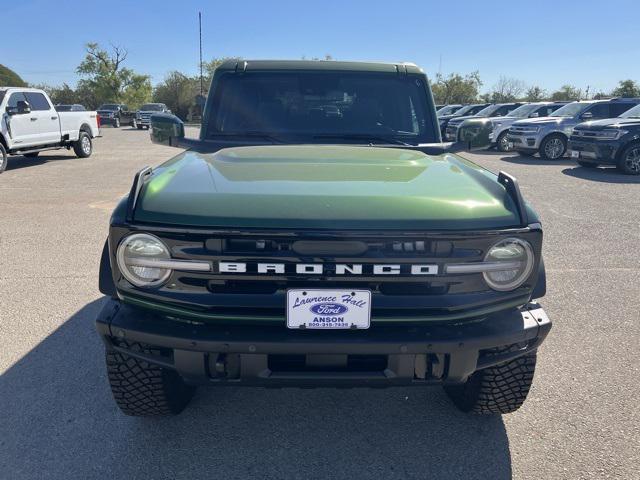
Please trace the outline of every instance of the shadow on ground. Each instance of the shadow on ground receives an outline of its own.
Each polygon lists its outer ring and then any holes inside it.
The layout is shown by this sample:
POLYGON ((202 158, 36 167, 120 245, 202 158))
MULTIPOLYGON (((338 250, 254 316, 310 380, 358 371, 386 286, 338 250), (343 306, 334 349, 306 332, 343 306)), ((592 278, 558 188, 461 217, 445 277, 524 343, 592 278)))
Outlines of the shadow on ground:
POLYGON ((575 168, 567 168, 561 171, 565 175, 585 180, 597 182, 621 184, 640 184, 640 176, 627 175, 620 173, 615 167, 601 168, 589 168, 578 166, 573 167, 575 168))
POLYGON ((511 479, 511 460, 505 428, 500 417, 473 417, 456 412, 439 388, 416 389, 354 390, 320 389, 315 390, 238 388, 201 389, 188 409, 177 418, 145 419, 126 417, 119 412, 111 398, 104 372, 102 345, 94 330, 93 321, 103 301, 97 300, 85 306, 0 377, 0 470, 3 478, 173 478, 377 478, 478 478, 511 479))
POLYGON ((20 169, 38 166, 46 163, 69 160, 79 160, 73 152, 68 153, 70 154, 64 155, 57 154, 53 155, 41 154, 36 157, 31 158, 19 155, 8 157, 7 171, 20 169))
POLYGON ((502 159, 503 161, 515 164, 524 165, 532 165, 555 166, 561 165, 574 166, 576 165, 576 162, 567 157, 562 158, 557 160, 546 160, 539 157, 529 156, 524 156, 516 154, 511 155, 507 154, 502 159))

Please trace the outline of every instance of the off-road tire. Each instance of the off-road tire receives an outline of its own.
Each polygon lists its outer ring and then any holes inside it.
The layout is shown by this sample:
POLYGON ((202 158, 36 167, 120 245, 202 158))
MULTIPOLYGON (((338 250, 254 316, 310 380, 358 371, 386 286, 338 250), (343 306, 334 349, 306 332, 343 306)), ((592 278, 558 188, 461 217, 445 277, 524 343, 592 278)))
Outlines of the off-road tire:
POLYGON ((633 143, 624 148, 619 157, 617 165, 617 169, 622 173, 629 175, 640 175, 640 170, 637 162, 640 161, 640 143, 633 143), (635 151, 635 163, 628 163, 632 161, 630 157, 635 151))
POLYGON ((73 148, 75 153, 77 157, 82 158, 86 158, 92 155, 92 141, 90 136, 87 132, 81 131, 79 137, 77 141, 73 142, 73 148))
POLYGON ((508 134, 508 130, 503 131, 498 137, 496 141, 496 150, 504 153, 512 151, 514 149, 509 149, 507 146, 505 149, 505 140, 508 134))
MULTIPOLYGON (((106 351, 107 374, 113 396, 120 410, 127 415, 134 416, 169 416, 178 414, 187 406, 194 394, 196 388, 186 385, 176 372, 149 363, 115 351, 106 351)), ((128 348, 141 353, 153 355, 160 355, 159 351, 142 344, 126 344, 128 348)))
POLYGON ((29 152, 31 153, 26 153, 22 155, 25 157, 30 158, 34 158, 38 156, 40 152, 29 152))
POLYGON ((4 146, 0 141, 0 173, 4 172, 6 170, 8 161, 8 156, 5 148, 4 146))
POLYGON ((534 375, 536 362, 536 351, 502 364, 475 372, 463 385, 448 385, 444 387, 445 391, 457 408, 464 412, 468 412, 476 414, 503 414, 510 413, 518 409, 524 402, 531 387, 534 375))
POLYGON ((542 159, 549 160, 557 160, 561 159, 567 150, 567 138, 561 134, 556 133, 548 135, 541 143, 539 150, 540 155, 542 159), (561 151, 559 155, 550 155, 547 151, 547 146, 553 142, 559 142, 562 144, 561 151))
POLYGON ((581 166, 581 167, 590 168, 597 168, 598 166, 598 164, 579 160, 577 160, 577 164, 581 166))

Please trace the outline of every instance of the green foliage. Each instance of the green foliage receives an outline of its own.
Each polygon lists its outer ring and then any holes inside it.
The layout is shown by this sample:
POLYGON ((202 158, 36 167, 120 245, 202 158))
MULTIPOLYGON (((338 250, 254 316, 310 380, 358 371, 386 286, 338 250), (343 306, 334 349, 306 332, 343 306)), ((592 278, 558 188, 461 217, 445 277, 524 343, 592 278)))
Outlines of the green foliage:
POLYGON ((621 80, 617 88, 613 90, 612 95, 618 97, 640 97, 640 86, 634 80, 628 79, 626 80, 621 80))
POLYGON ((564 84, 560 89, 556 91, 551 94, 551 101, 569 101, 580 100, 582 96, 582 90, 574 86, 568 84, 564 84))
POLYGON ((10 69, 4 65, 0 64, 0 86, 15 87, 26 87, 27 85, 20 76, 10 69))
POLYGON ((537 86, 532 86, 527 89, 525 96, 525 100, 531 102, 536 102, 543 101, 547 98, 547 94, 545 90, 537 86))
POLYGON ((173 113, 183 120, 189 119, 195 104, 196 97, 199 93, 200 89, 199 77, 190 77, 177 71, 173 71, 168 74, 162 82, 155 87, 153 94, 153 101, 166 104, 173 113))
POLYGON ((491 103, 502 103, 513 102, 519 99, 526 88, 525 84, 523 81, 510 77, 501 76, 498 81, 493 87, 486 100, 491 103))
POLYGON ((85 98, 90 101, 89 108, 96 108, 99 104, 108 102, 121 103, 127 103, 130 109, 135 109, 143 103, 148 102, 151 98, 152 89, 149 76, 136 73, 132 70, 122 66, 129 53, 121 47, 113 46, 111 52, 104 50, 96 43, 87 43, 86 48, 86 56, 77 68, 76 72, 84 78, 78 82, 78 89, 86 94, 92 92, 85 98))
POLYGON ((459 74, 450 74, 446 77, 440 74, 436 74, 436 81, 432 83, 432 90, 434 98, 436 104, 471 103, 477 100, 482 82, 478 71, 475 71, 463 76, 459 74))

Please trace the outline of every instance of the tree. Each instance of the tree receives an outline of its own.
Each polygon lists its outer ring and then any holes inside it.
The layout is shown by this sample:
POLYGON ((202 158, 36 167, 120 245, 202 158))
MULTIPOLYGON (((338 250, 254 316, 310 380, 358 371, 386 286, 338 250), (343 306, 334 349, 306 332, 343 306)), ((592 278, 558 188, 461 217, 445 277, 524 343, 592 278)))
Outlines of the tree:
POLYGON ((78 99, 78 95, 76 91, 64 82, 61 86, 55 87, 45 87, 43 88, 49 95, 54 105, 61 104, 72 104, 81 103, 78 99))
POLYGON ((134 108, 150 100, 152 89, 149 76, 136 73, 132 70, 122 66, 128 55, 127 49, 113 45, 111 53, 103 49, 96 43, 87 43, 86 48, 86 56, 77 68, 77 73, 84 77, 78 84, 78 89, 93 94, 86 98, 92 102, 87 106, 94 108, 105 102, 128 102, 129 108, 134 108))
POLYGON ((0 63, 0 86, 21 87, 26 87, 27 85, 21 77, 16 73, 12 70, 5 66, 0 63))
POLYGON ((489 97, 491 103, 499 103, 512 102, 520 98, 526 87, 524 82, 518 79, 510 77, 500 76, 499 80, 493 87, 489 97))
POLYGON ((630 79, 618 81, 620 82, 617 88, 613 90, 612 95, 616 97, 640 97, 640 86, 634 81, 630 79))
POLYGON ((436 74, 436 80, 432 85, 432 91, 436 104, 470 103, 476 100, 482 83, 478 71, 474 71, 464 76, 456 73, 452 73, 445 77, 440 74, 436 74))
POLYGON ((192 109, 195 105, 195 99, 199 92, 200 86, 198 77, 189 77, 177 71, 174 71, 169 73, 161 83, 156 86, 153 95, 154 101, 166 104, 173 113, 183 120, 187 120, 192 109))
POLYGON ((551 100, 556 101, 569 101, 580 100, 582 95, 582 91, 576 87, 568 84, 564 84, 559 90, 552 93, 551 96, 551 100))
POLYGON ((527 89, 525 96, 525 100, 531 102, 537 102, 545 100, 547 97, 546 91, 538 86, 532 86, 527 89))

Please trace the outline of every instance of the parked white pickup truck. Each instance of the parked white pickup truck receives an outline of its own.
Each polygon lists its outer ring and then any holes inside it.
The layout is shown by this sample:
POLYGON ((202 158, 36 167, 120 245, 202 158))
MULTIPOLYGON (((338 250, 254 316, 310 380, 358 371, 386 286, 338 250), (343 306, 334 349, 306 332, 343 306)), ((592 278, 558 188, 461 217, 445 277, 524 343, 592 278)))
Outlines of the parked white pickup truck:
POLYGON ((76 155, 82 158, 89 157, 92 152, 92 139, 99 135, 99 120, 96 111, 80 111, 58 112, 45 92, 39 89, 4 87, 0 87, 0 173, 6 169, 8 155, 23 155, 27 157, 36 157, 40 151, 64 148, 73 149, 76 155))

